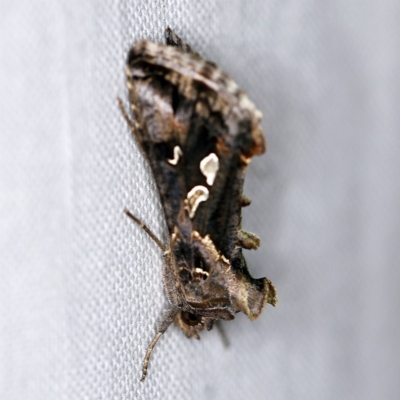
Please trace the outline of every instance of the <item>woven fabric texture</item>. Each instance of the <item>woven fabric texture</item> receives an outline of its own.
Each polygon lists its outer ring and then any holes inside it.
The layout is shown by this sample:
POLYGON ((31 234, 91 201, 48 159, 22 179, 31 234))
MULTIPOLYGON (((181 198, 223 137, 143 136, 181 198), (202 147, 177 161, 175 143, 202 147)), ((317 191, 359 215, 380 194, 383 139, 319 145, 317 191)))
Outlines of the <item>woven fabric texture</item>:
POLYGON ((93 399, 400 399, 399 295, 400 181, 400 101, 399 2, 395 0, 282 1, 270 0, 140 0, 98 1, 7 0, 0 2, 0 275, 0 396, 1 400, 93 399), (217 331, 203 333, 201 341, 189 340, 175 327, 170 327, 153 352, 146 383, 139 382, 142 360, 166 303, 161 280, 162 254, 152 241, 122 214, 125 206, 142 219, 158 236, 166 240, 166 227, 150 170, 134 142, 117 107, 117 97, 127 98, 123 65, 130 46, 139 39, 162 41, 165 27, 170 26, 204 56, 216 62, 235 79, 264 114, 263 122, 269 145, 267 155, 254 159, 248 171, 244 192, 254 201, 244 212, 243 227, 260 235, 263 244, 257 252, 245 252, 253 277, 268 276, 278 288, 278 308, 267 307, 261 317, 252 323, 243 315, 224 325, 231 346, 225 348, 217 331))

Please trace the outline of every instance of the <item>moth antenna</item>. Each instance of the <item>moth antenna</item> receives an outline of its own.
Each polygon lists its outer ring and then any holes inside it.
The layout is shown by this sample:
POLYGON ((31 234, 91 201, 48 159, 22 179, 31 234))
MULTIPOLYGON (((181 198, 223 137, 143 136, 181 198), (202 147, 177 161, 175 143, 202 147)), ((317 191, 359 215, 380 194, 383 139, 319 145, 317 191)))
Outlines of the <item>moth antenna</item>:
POLYGON ((132 214, 129 210, 125 209, 124 208, 124 213, 130 218, 144 230, 150 237, 160 248, 163 252, 164 252, 168 251, 168 247, 164 245, 150 229, 140 220, 132 214))
POLYGON ((177 308, 172 308, 165 311, 163 319, 158 326, 156 335, 151 342, 148 348, 144 359, 142 371, 142 376, 140 380, 142 382, 145 380, 147 373, 148 366, 150 357, 153 350, 158 341, 162 335, 168 328, 174 320, 177 314, 180 310, 177 308))

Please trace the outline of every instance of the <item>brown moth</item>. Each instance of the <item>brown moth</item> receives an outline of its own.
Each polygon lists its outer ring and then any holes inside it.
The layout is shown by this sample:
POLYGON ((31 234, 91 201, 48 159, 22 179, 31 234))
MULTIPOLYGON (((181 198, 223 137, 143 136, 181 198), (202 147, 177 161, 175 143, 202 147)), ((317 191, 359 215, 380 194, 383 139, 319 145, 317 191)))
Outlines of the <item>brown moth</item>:
POLYGON ((136 43, 129 52, 126 66, 127 84, 133 120, 129 117, 119 99, 121 111, 149 163, 158 189, 168 228, 169 242, 165 245, 137 218, 125 209, 126 214, 148 233, 163 252, 165 261, 163 272, 164 287, 171 307, 165 312, 156 334, 146 353, 141 381, 145 379, 151 353, 158 340, 174 321, 187 336, 199 339, 199 331, 211 329, 217 320, 233 320, 237 312, 244 312, 252 321, 260 315, 266 303, 276 306, 276 289, 267 278, 254 279, 249 272, 241 249, 257 249, 260 241, 257 235, 241 230, 241 208, 250 204, 250 200, 242 193, 245 171, 253 156, 265 153, 266 144, 261 125, 261 113, 232 79, 213 63, 205 60, 168 28, 166 32, 166 45, 143 41, 136 43))

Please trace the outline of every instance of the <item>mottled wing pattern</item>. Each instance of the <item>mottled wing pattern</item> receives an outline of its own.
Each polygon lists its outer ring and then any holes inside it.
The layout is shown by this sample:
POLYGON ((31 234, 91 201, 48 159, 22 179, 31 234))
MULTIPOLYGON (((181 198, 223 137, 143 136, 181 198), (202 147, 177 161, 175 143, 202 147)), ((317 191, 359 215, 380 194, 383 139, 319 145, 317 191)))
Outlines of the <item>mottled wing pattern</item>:
POLYGON ((252 156, 265 152, 265 140, 260 126, 261 114, 232 80, 212 63, 193 53, 184 52, 180 48, 143 41, 136 44, 128 54, 127 71, 129 93, 135 119, 140 128, 137 134, 137 139, 148 159, 157 183, 170 235, 175 230, 177 221, 184 235, 190 236, 192 230, 198 231, 202 236, 209 235, 218 250, 230 260, 240 223, 240 204, 245 169, 252 156))

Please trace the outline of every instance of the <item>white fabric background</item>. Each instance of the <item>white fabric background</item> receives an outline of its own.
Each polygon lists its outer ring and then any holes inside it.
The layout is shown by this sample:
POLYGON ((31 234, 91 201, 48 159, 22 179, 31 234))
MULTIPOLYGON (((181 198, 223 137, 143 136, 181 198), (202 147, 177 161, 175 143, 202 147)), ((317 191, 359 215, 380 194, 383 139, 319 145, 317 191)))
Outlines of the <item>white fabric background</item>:
POLYGON ((399 131, 400 5, 397 0, 276 1, 212 0, 98 1, 2 0, 0 8, 0 399, 400 399, 399 337, 400 139, 399 131), (162 256, 153 242, 121 213, 126 206, 143 219, 157 234, 165 238, 166 230, 153 180, 117 108, 116 96, 125 97, 124 60, 131 44, 141 38, 161 41, 166 25, 171 26, 198 51, 230 73, 262 111, 270 150, 250 165, 245 188, 254 203, 244 213, 244 227, 259 234, 264 242, 258 251, 245 253, 254 277, 268 276, 277 285, 280 303, 276 309, 270 308, 254 323, 242 315, 224 326, 232 346, 225 349, 216 331, 203 334, 201 342, 186 339, 176 327, 170 328, 154 351, 146 383, 139 383, 142 360, 165 303, 161 279, 162 256))

